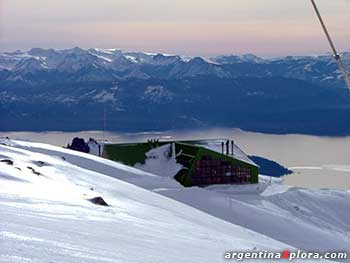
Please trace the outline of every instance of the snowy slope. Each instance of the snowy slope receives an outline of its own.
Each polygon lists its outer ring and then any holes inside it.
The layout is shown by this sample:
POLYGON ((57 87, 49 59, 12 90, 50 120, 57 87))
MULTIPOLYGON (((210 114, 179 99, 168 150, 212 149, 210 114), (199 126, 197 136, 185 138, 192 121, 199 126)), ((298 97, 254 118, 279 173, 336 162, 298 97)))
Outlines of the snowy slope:
MULTIPOLYGON (((233 247, 238 250, 244 247, 245 242, 257 244, 269 246, 287 246, 273 241, 264 242, 257 233, 267 236, 273 239, 303 250, 314 251, 346 251, 350 245, 350 215, 349 211, 350 201, 350 193, 346 191, 324 190, 313 190, 293 188, 281 184, 280 180, 269 181, 266 177, 261 177, 260 185, 238 186, 214 186, 207 188, 183 188, 167 174, 159 176, 83 153, 75 152, 46 144, 4 140, 3 142, 14 147, 42 153, 48 155, 66 159, 65 165, 69 162, 80 167, 71 166, 92 175, 89 184, 99 191, 108 202, 113 202, 115 192, 111 193, 111 188, 126 191, 133 189, 127 196, 134 200, 134 192, 140 192, 140 199, 135 200, 148 208, 147 197, 163 200, 157 207, 166 210, 174 216, 176 222, 184 216, 192 224, 192 220, 205 227, 210 233, 213 226, 220 223, 225 225, 223 232, 230 236, 227 240, 230 248, 226 248, 225 237, 223 237, 218 249, 203 249, 203 251, 224 251, 233 247), (209 216, 170 200, 162 198, 149 192, 122 182, 118 180, 130 183, 191 206, 233 224, 228 224, 219 220, 209 226, 207 224, 215 219, 208 220, 209 216), (120 180, 106 179, 96 181, 96 174, 90 171, 99 172, 120 180), (95 186, 108 180, 106 192, 95 186), (247 229, 253 230, 255 234, 247 234, 247 229), (236 238, 243 238, 246 242, 237 241, 236 238)), ((205 258, 211 258, 212 262, 218 262, 218 257, 214 261, 215 254, 205 258)), ((70 180, 76 182, 80 177, 71 176, 70 180)), ((191 246, 202 238, 198 237, 196 241, 192 240, 191 246)), ((146 162, 148 171, 152 168, 150 164, 146 162)), ((193 225, 187 231, 192 235, 193 225)), ((167 234, 180 233, 172 230, 167 234)), ((179 246, 178 239, 173 245, 179 246)), ((192 259, 192 254, 187 257, 192 259)), ((88 180, 84 175, 84 180, 88 180)), ((186 239, 185 234, 182 238, 186 239)))
MULTIPOLYGON (((251 249, 268 250, 282 250, 288 246, 259 234, 216 218, 178 202, 116 179, 73 165, 61 158, 69 151, 63 150, 59 156, 51 156, 8 146, 0 145, 0 218, 0 262, 151 262, 223 262, 223 252, 234 249, 241 250, 251 249), (95 196, 102 196, 111 207, 103 207, 94 205, 86 200, 95 196)), ((150 177, 151 175, 121 166, 114 169, 114 173, 127 173, 131 176, 150 177)), ((86 162, 94 162, 79 153, 76 158, 86 162)), ((70 152, 72 157, 76 153, 70 152)))
POLYGON ((183 167, 182 165, 177 163, 175 156, 175 145, 171 146, 169 143, 160 147, 153 149, 146 153, 146 159, 144 164, 136 164, 135 167, 143 171, 149 172, 153 174, 172 179, 183 167), (169 159, 169 153, 173 156, 169 159))

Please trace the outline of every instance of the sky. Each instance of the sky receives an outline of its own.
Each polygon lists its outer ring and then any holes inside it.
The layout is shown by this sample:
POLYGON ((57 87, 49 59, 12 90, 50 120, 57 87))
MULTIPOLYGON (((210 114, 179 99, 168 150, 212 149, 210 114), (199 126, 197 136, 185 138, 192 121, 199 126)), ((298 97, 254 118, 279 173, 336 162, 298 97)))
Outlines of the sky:
MULTIPOLYGON (((309 0, 145 0, 0 0, 0 51, 26 50, 35 47, 64 49, 78 46, 84 48, 119 48, 123 50, 155 52, 188 55, 210 56, 224 54, 239 54, 252 53, 262 56, 298 55, 326 53, 330 50, 309 0)), ((350 50, 350 0, 316 0, 332 35, 339 51, 350 50)))

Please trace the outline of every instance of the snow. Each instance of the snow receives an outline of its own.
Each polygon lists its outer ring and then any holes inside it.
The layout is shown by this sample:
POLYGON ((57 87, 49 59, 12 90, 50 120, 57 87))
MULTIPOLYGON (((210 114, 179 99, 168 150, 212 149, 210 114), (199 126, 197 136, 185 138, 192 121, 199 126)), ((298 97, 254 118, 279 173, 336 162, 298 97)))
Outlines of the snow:
POLYGON ((153 174, 165 177, 173 178, 183 167, 183 166, 177 163, 176 160, 173 147, 169 143, 160 147, 153 149, 146 154, 146 160, 145 164, 136 164, 135 167, 143 171, 149 172, 153 174), (169 153, 173 154, 171 158, 169 158, 169 153))
POLYGON ((149 152, 145 165, 138 167, 154 173, 143 171, 91 155, 45 144, 2 139, 0 142, 9 146, 0 146, 0 159, 12 159, 15 165, 0 163, 0 215, 2 219, 0 226, 0 240, 7 241, 0 248, 0 262, 21 262, 27 260, 34 262, 124 262, 222 262, 224 251, 252 250, 255 246, 258 250, 277 251, 294 247, 300 249, 310 251, 346 251, 350 245, 350 191, 301 189, 282 185, 282 180, 261 176, 259 185, 218 185, 205 188, 184 188, 173 180, 170 173, 163 173, 161 169, 179 169, 171 159, 165 160, 170 149, 169 145, 149 152), (97 207, 86 200, 92 196, 102 196, 111 207, 97 207), (31 170, 25 169, 29 165, 44 176, 34 175, 31 170), (37 161, 43 161, 46 165, 39 166, 37 161), (20 171, 14 167, 24 168, 20 171))
POLYGON ((312 72, 312 65, 311 64, 307 64, 304 66, 304 70, 308 72, 312 72))
POLYGON ((105 90, 102 91, 94 96, 93 98, 98 102, 103 102, 101 103, 110 102, 116 103, 117 102, 117 98, 115 98, 114 94, 105 90))
POLYGON ((112 55, 117 51, 122 51, 119 49, 115 49, 111 48, 113 49, 108 49, 94 48, 94 50, 98 52, 112 55))
POLYGON ((96 156, 102 156, 104 143, 100 143, 92 139, 88 141, 89 151, 90 149, 89 153, 96 156))
MULTIPOLYGON (((0 214, 1 218, 0 233, 0 262, 148 262, 152 263, 163 262, 224 262, 223 253, 232 249, 247 250, 257 249, 264 250, 279 250, 290 247, 257 233, 229 223, 178 202, 114 178, 82 168, 63 160, 61 156, 55 156, 29 151, 31 143, 18 143, 27 146, 27 151, 16 147, 0 145, 1 159, 12 159, 13 165, 0 162, 0 214), (91 204, 87 199, 94 195, 102 196, 110 206, 102 207, 91 204), (26 166, 30 166, 42 174, 40 176, 33 174, 26 166), (42 165, 34 165, 40 161, 42 165)), ((61 150, 57 146, 56 153, 69 154, 87 163, 95 158, 83 158, 89 155, 74 153, 68 150, 61 150)), ((132 176, 150 176, 133 168, 123 167, 122 173, 126 172, 132 176)), ((114 173, 118 174, 118 169, 114 169, 114 173)))
POLYGON ((89 53, 105 61, 110 63, 114 61, 106 57, 92 53, 89 53))
POLYGON ((128 55, 124 55, 126 56, 124 57, 133 63, 138 63, 138 61, 136 57, 128 55))
POLYGON ((158 86, 148 86, 145 90, 144 94, 143 99, 147 99, 154 102, 158 103, 162 103, 170 101, 174 96, 174 94, 166 89, 166 88, 160 85, 156 85, 158 86))
POLYGON ((321 81, 332 80, 334 79, 334 76, 329 76, 325 77, 322 79, 321 80, 321 81))

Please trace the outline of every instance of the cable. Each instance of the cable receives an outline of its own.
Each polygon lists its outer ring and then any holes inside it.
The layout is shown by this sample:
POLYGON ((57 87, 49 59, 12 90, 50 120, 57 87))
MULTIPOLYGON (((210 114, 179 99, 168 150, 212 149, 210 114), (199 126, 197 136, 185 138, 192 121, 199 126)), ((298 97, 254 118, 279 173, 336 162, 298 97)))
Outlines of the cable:
POLYGON ((347 72, 346 68, 341 58, 341 57, 337 51, 330 35, 323 20, 315 1, 316 0, 311 0, 311 2, 313 6, 319 20, 329 43, 333 52, 334 56, 335 59, 342 74, 347 88, 350 90, 350 81, 349 76, 347 72))

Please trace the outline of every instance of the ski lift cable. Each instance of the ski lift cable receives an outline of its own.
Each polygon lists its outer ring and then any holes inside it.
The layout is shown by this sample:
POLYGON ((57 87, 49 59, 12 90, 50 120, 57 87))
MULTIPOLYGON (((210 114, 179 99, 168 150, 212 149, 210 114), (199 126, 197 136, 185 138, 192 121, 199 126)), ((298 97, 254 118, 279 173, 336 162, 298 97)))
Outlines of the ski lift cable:
POLYGON ((315 0, 311 0, 311 2, 313 6, 319 20, 329 43, 333 52, 334 56, 335 59, 342 74, 347 88, 350 90, 350 81, 348 73, 344 64, 339 53, 338 53, 330 35, 324 22, 317 6, 315 0))

